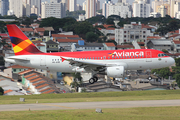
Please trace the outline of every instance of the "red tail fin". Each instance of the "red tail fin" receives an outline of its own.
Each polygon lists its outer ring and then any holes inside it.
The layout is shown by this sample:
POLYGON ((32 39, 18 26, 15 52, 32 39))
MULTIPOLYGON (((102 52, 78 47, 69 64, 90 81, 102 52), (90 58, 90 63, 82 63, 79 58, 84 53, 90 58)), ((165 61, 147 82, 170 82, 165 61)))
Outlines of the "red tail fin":
POLYGON ((16 25, 12 24, 11 25, 7 25, 7 27, 9 34, 11 40, 12 46, 14 50, 15 55, 33 54, 38 53, 42 53, 29 39, 16 25))

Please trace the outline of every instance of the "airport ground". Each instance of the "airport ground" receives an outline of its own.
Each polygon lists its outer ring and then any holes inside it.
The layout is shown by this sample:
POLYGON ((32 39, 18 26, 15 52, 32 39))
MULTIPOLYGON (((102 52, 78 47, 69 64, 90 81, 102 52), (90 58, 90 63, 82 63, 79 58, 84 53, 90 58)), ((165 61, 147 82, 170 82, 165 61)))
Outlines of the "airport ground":
POLYGON ((149 119, 153 120, 160 119, 166 120, 167 119, 175 120, 180 119, 180 90, 163 90, 161 91, 137 91, 115 92, 91 93, 81 93, 59 94, 40 95, 20 96, 0 96, 0 108, 4 109, 2 106, 9 108, 5 105, 10 104, 11 106, 15 106, 15 109, 10 110, 6 111, 1 110, 0 115, 0 119, 18 119, 20 120, 25 118, 28 119, 54 119, 74 119, 72 120, 81 119, 99 119, 97 120, 106 119, 127 119, 125 120, 132 119, 138 119, 136 120, 144 119, 148 120, 149 119), (95 113, 95 107, 102 108, 103 113, 95 113), (24 105, 29 105, 28 108, 24 109, 20 111, 14 111, 20 109, 24 105), (23 97, 25 98, 25 102, 20 102, 18 98, 23 97), (32 107, 33 105, 40 109, 35 109, 32 107), (47 108, 43 108, 42 105, 46 107, 47 108), (70 105, 75 104, 76 106, 70 105), (90 108, 87 104, 89 104, 90 108), (55 107, 55 109, 51 108, 55 107))

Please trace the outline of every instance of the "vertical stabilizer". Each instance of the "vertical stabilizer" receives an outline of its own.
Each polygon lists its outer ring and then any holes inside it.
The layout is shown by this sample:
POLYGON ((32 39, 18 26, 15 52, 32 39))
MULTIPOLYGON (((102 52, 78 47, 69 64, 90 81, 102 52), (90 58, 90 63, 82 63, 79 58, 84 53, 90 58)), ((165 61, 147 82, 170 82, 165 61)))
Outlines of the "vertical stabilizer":
POLYGON ((22 55, 29 54, 42 53, 29 39, 16 25, 12 24, 11 25, 7 25, 8 32, 11 40, 12 45, 15 55, 22 55))

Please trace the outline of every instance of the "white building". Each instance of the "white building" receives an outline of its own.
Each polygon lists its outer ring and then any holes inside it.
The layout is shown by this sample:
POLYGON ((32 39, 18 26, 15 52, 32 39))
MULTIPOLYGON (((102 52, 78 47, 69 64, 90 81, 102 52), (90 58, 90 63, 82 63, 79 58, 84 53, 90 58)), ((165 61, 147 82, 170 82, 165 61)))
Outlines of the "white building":
POLYGON ((120 45, 123 43, 129 43, 134 41, 135 40, 140 40, 145 42, 146 45, 147 41, 147 30, 146 28, 142 28, 142 25, 140 24, 124 24, 124 28, 118 29, 119 28, 115 29, 115 40, 119 46, 120 45))
POLYGON ((23 16, 30 16, 31 12, 30 4, 25 4, 24 2, 23 7, 23 16))
POLYGON ((163 4, 161 1, 157 0, 153 1, 152 2, 152 10, 153 12, 157 12, 157 7, 163 4))
POLYGON ((7 0, 0 0, 0 6, 1 14, 2 16, 7 15, 9 8, 9 1, 7 0))
POLYGON ((85 19, 85 15, 81 15, 83 14, 79 15, 79 21, 84 21, 85 19))
POLYGON ((133 2, 133 17, 141 17, 146 18, 144 17, 149 17, 150 13, 150 8, 151 10, 150 5, 151 4, 148 4, 144 1, 137 1, 133 2))
POLYGON ((152 12, 152 14, 151 12, 149 17, 152 17, 156 18, 161 17, 161 14, 156 12, 152 12))
POLYGON ((12 15, 13 14, 18 18, 23 16, 23 1, 21 0, 9 0, 9 8, 8 15, 11 14, 12 15))
POLYGON ((96 10, 100 10, 100 1, 96 0, 96 10))
POLYGON ((112 15, 117 15, 123 18, 132 17, 132 13, 131 6, 129 4, 121 2, 119 2, 114 5, 110 5, 109 8, 109 16, 112 15))
POLYGON ((174 7, 174 17, 177 18, 178 16, 177 15, 180 10, 180 2, 175 2, 174 7))
POLYGON ((109 15, 109 6, 114 4, 109 0, 106 0, 104 4, 103 2, 102 9, 102 13, 104 17, 105 15, 106 19, 109 15))
POLYGON ((128 17, 132 17, 132 11, 131 7, 128 3, 127 4, 125 0, 124 1, 118 0, 119 1, 115 4, 114 4, 110 1, 105 1, 105 3, 103 3, 103 8, 102 12, 105 17, 107 17, 111 15, 117 15, 124 18, 128 17))
POLYGON ((31 14, 38 14, 38 9, 34 4, 31 8, 31 14))
POLYGON ((161 5, 158 9, 158 11, 161 15, 161 17, 165 17, 167 13, 167 8, 165 6, 161 5))
POLYGON ((69 11, 72 12, 77 10, 77 5, 76 7, 77 1, 75 0, 69 0, 69 11))
POLYGON ((82 9, 86 11, 86 0, 85 2, 84 0, 82 9))
MULTIPOLYGON (((28 0, 30 1, 30 5, 32 9, 34 5, 36 9, 37 7, 37 14, 38 16, 41 15, 41 0, 28 0)), ((30 13, 35 13, 33 11, 30 13)))
POLYGON ((180 11, 176 14, 176 18, 179 19, 180 19, 180 11))
POLYGON ((86 0, 86 19, 90 18, 94 16, 96 16, 96 0, 86 0))
POLYGON ((53 3, 42 2, 42 14, 41 18, 54 17, 58 18, 62 18, 66 16, 65 12, 66 8, 66 4, 65 3, 61 3, 55 2, 57 3, 53 2, 53 3))
POLYGON ((76 8, 77 12, 78 10, 82 10, 82 6, 79 4, 77 4, 76 8))

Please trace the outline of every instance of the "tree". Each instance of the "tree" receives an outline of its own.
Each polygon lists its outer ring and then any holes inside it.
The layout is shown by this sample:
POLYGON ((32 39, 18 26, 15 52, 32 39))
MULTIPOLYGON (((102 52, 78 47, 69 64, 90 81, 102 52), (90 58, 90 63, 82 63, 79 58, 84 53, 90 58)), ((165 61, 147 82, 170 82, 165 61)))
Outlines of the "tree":
POLYGON ((180 88, 180 72, 179 74, 175 74, 175 78, 178 85, 180 88))
POLYGON ((3 95, 4 94, 4 90, 1 86, 0 88, 0 95, 3 95))
POLYGON ((180 87, 180 58, 175 58, 176 67, 172 67, 174 76, 173 76, 175 79, 179 87, 180 87))
POLYGON ((59 28, 63 28, 64 26, 68 26, 69 25, 70 26, 76 23, 77 23, 76 19, 70 17, 62 18, 61 19, 53 17, 49 17, 49 18, 42 19, 41 24, 40 22, 40 27, 52 27, 55 29, 53 30, 59 31, 59 28))
POLYGON ((161 50, 165 53, 170 53, 165 49, 161 50))
POLYGON ((172 75, 171 74, 169 67, 164 67, 166 68, 156 69, 151 70, 151 73, 156 73, 156 74, 160 76, 158 77, 162 77, 162 79, 166 78, 166 79, 170 76, 168 75, 172 75))
POLYGON ((93 42, 97 41, 98 37, 98 35, 92 32, 88 32, 86 35, 86 38, 87 42, 93 42))

